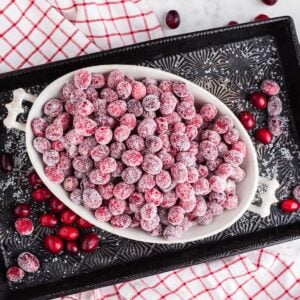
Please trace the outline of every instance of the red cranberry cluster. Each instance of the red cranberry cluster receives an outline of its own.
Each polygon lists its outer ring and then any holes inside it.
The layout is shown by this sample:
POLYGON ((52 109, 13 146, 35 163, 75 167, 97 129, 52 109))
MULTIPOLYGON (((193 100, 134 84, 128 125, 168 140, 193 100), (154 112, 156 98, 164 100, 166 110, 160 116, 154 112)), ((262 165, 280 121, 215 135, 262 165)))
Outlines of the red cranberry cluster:
MULTIPOLYGON (((280 115, 282 111, 282 102, 278 95, 280 91, 280 87, 275 81, 271 80, 265 80, 261 85, 261 92, 256 92, 250 95, 250 100, 254 107, 264 110, 267 109, 268 117, 268 128, 261 128, 256 131, 256 139, 265 144, 271 143, 273 136, 277 137, 281 135, 283 131, 284 122, 280 115), (267 98, 269 95, 269 99, 267 98)), ((248 131, 254 128, 256 123, 253 114, 247 111, 244 111, 240 113, 239 117, 244 126, 248 131)))
POLYGON ((162 235, 167 239, 178 238, 190 225, 191 221, 197 220, 199 224, 208 224, 214 215, 222 213, 224 209, 232 209, 238 205, 238 198, 235 192, 235 183, 243 180, 245 173, 240 167, 246 155, 246 146, 239 138, 239 131, 233 127, 233 121, 227 116, 217 116, 218 112, 214 105, 206 104, 196 110, 193 96, 184 82, 158 81, 147 78, 142 81, 137 81, 124 75, 122 71, 115 70, 105 75, 81 70, 63 87, 59 98, 49 100, 44 107, 44 116, 32 120, 32 130, 36 137, 33 141, 35 149, 42 154, 46 174, 51 181, 62 184, 65 190, 70 192, 70 199, 74 202, 95 211, 96 218, 117 228, 140 227, 151 235, 162 235))
MULTIPOLYGON (((93 227, 89 222, 79 217, 69 209, 59 200, 45 187, 41 186, 42 182, 35 171, 28 176, 29 184, 35 187, 32 196, 35 201, 48 201, 50 212, 46 212, 40 217, 39 222, 41 226, 51 228, 57 228, 57 233, 46 236, 44 243, 47 250, 53 254, 59 254, 65 249, 69 254, 76 255, 79 253, 80 249, 85 252, 88 253, 95 251, 99 243, 99 237, 94 233, 88 233, 81 237, 81 244, 77 242, 80 238, 79 228, 85 229, 93 227)), ((19 203, 14 209, 14 214, 18 217, 15 223, 15 228, 20 235, 29 235, 33 232, 34 228, 33 222, 29 218, 31 211, 30 205, 26 203, 19 203)), ((7 272, 7 278, 12 281, 18 281, 22 279, 24 275, 23 270, 27 272, 33 272, 21 267, 18 259, 18 264, 22 269, 15 267, 11 267, 7 272)), ((28 264, 32 265, 31 260, 39 262, 37 258, 31 254, 26 254, 24 259, 28 259, 28 264)))
POLYGON ((45 238, 45 247, 50 253, 57 254, 61 253, 64 248, 71 254, 78 254, 80 248, 85 252, 91 252, 97 249, 99 238, 96 234, 92 233, 85 235, 81 238, 81 242, 80 246, 77 241, 80 237, 79 227, 85 229, 93 227, 90 223, 78 216, 64 205, 61 201, 51 194, 51 192, 45 187, 40 187, 41 183, 42 183, 36 172, 32 172, 28 177, 30 185, 37 187, 33 192, 32 196, 35 201, 47 201, 51 212, 46 212, 40 217, 39 221, 40 225, 50 228, 57 228, 56 234, 51 234, 45 238))

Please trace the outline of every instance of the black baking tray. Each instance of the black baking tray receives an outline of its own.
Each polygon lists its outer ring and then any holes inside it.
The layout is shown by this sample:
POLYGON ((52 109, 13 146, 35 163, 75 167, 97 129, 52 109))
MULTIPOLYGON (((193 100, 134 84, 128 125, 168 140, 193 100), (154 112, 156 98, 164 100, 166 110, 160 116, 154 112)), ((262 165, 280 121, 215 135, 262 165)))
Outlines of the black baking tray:
MULTIPOLYGON (((261 81, 266 78, 272 78, 278 81, 282 88, 281 97, 284 103, 283 115, 287 124, 283 135, 270 146, 265 146, 254 143, 257 149, 261 176, 272 178, 276 177, 280 182, 280 187, 275 194, 279 200, 291 195, 292 186, 300 182, 299 168, 300 158, 298 134, 300 129, 300 66, 298 42, 292 19, 287 16, 256 23, 251 23, 170 37, 39 66, 0 75, 0 120, 4 119, 6 115, 5 104, 11 99, 13 90, 21 87, 31 94, 37 95, 49 82, 66 73, 82 67, 103 64, 134 64, 159 68, 184 77, 207 89, 228 105, 236 113, 244 109, 251 110, 245 95, 257 89, 261 81)), ((10 175, 0 174, 0 299, 47 299, 143 277, 170 270, 200 263, 299 238, 300 234, 300 214, 283 214, 276 204, 272 206, 270 216, 263 218, 249 211, 236 223, 228 229, 212 237, 192 243, 165 245, 155 245, 124 239, 98 229, 91 229, 102 236, 102 244, 95 253, 72 258, 64 253, 56 257, 49 254, 43 248, 43 238, 50 230, 37 226, 34 236, 20 238, 13 230, 13 219, 12 209, 17 202, 26 201, 30 202, 32 191, 25 178, 32 168, 26 153, 24 134, 16 130, 7 130, 0 124, 0 151, 13 152, 15 164, 14 170, 10 175), (33 252, 40 258, 42 266, 38 273, 26 276, 25 280, 18 284, 8 283, 5 279, 5 271, 10 265, 14 264, 19 253, 26 250, 33 252)), ((36 225, 38 216, 44 208, 42 204, 33 203, 33 218, 36 225)), ((266 126, 266 115, 256 112, 259 126, 266 126)), ((255 200, 259 206, 260 198, 258 193, 255 200)))

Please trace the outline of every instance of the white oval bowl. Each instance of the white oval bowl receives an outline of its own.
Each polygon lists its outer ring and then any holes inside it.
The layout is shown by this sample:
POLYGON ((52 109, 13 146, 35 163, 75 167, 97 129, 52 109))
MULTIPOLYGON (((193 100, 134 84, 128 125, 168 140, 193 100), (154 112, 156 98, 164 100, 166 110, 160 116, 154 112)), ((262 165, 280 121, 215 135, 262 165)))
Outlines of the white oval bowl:
POLYGON ((237 184, 237 194, 239 197, 239 204, 237 208, 232 210, 226 210, 220 215, 214 217, 212 222, 208 225, 204 226, 195 225, 185 232, 180 239, 168 241, 160 237, 154 237, 149 235, 141 229, 135 229, 131 228, 123 229, 117 229, 113 227, 108 223, 100 222, 95 218, 93 212, 81 205, 74 204, 69 198, 69 194, 63 189, 62 185, 51 182, 44 173, 44 167, 42 157, 33 147, 33 142, 34 136, 31 127, 32 118, 41 117, 44 104, 50 99, 58 96, 62 87, 71 77, 76 71, 71 72, 57 79, 47 86, 40 94, 35 101, 31 109, 27 119, 26 130, 26 145, 29 157, 34 168, 44 183, 56 197, 60 199, 63 203, 77 214, 94 225, 113 234, 126 238, 144 242, 165 244, 190 242, 214 235, 224 230, 229 227, 234 223, 244 214, 254 197, 258 184, 258 168, 256 152, 251 140, 248 134, 238 119, 230 109, 213 95, 200 87, 181 77, 156 69, 145 67, 130 65, 100 65, 84 68, 92 72, 106 73, 116 69, 120 69, 127 75, 137 79, 141 79, 148 77, 161 81, 162 80, 181 81, 186 82, 191 92, 195 97, 195 105, 210 103, 217 107, 219 115, 228 115, 234 120, 234 126, 240 131, 240 139, 246 144, 247 150, 247 156, 242 166, 246 173, 246 177, 242 182, 237 184))

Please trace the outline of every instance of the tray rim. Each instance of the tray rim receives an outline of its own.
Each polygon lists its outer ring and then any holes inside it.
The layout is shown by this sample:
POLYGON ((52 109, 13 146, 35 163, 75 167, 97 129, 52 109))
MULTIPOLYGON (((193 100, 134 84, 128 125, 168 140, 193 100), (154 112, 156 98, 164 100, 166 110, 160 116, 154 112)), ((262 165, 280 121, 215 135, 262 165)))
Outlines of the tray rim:
MULTIPOLYGON (((158 259, 154 257, 150 267, 146 264, 144 264, 133 271, 129 268, 121 268, 117 266, 119 273, 122 277, 115 278, 112 274, 106 273, 93 280, 89 280, 86 284, 82 283, 65 285, 64 283, 73 281, 78 277, 82 276, 87 277, 96 277, 96 271, 85 274, 79 274, 73 277, 54 282, 36 286, 34 288, 30 287, 17 290, 11 290, 7 289, 8 294, 5 299, 50 299, 55 297, 92 289, 151 275, 204 262, 232 255, 243 253, 252 250, 300 238, 300 232, 299 223, 296 222, 291 224, 280 226, 254 233, 234 238, 229 240, 237 240, 239 248, 233 250, 230 246, 227 250, 226 245, 222 245, 212 253, 207 253, 203 256, 199 255, 191 257, 170 257, 164 266, 159 265, 154 269, 158 259), (250 245, 247 240, 250 235, 255 235, 257 241, 255 245, 250 245), (55 286, 56 291, 47 292, 49 286, 55 286)), ((266 24, 281 23, 289 30, 289 34, 294 46, 295 53, 298 60, 298 68, 300 65, 300 49, 295 45, 299 45, 293 21, 291 17, 280 17, 260 22, 252 23, 246 23, 231 27, 224 27, 173 36, 115 49, 68 59, 11 72, 0 74, 0 81, 11 80, 16 77, 41 70, 47 70, 67 64, 71 64, 78 61, 87 61, 91 59, 96 58, 100 55, 103 56, 114 54, 125 51, 129 51, 149 46, 167 43, 179 40, 225 32, 262 26, 266 24)), ((186 252, 192 253, 212 243, 210 243, 194 246, 186 252)), ((4 258, 0 254, 0 261, 4 258)))

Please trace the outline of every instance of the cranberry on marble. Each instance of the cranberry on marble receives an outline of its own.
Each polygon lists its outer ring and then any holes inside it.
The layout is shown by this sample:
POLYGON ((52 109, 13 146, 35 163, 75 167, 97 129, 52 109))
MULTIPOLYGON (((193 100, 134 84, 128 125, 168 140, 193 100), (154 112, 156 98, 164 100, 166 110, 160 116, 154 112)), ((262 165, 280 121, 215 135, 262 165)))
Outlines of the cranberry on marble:
POLYGON ((169 10, 166 16, 166 23, 169 28, 174 29, 178 27, 180 23, 180 17, 179 13, 175 10, 169 10))

